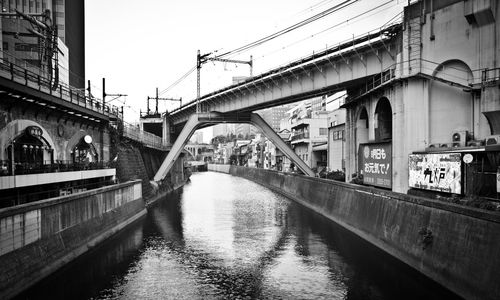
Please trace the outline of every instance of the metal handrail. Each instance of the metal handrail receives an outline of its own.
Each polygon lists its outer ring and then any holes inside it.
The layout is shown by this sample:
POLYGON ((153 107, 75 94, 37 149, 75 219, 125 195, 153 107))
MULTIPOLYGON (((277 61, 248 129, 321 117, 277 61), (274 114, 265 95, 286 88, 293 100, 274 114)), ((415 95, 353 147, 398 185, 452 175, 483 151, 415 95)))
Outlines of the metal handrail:
POLYGON ((163 143, 163 139, 156 135, 142 130, 136 126, 124 122, 123 131, 123 136, 136 141, 144 144, 151 147, 159 149, 165 149, 166 145, 163 143))
POLYGON ((11 160, 0 160, 0 177, 5 176, 22 175, 33 174, 76 171, 89 170, 106 169, 110 167, 108 162, 78 162, 59 160, 53 161, 47 161, 31 163, 25 162, 14 162, 14 174, 12 170, 11 160))
POLYGON ((16 58, 3 51, 0 51, 3 55, 9 56, 0 58, 0 76, 21 84, 35 88, 44 93, 58 97, 62 100, 69 102, 102 114, 108 116, 112 115, 122 119, 123 117, 119 108, 113 105, 102 105, 102 102, 98 99, 85 94, 78 89, 64 83, 59 83, 58 87, 54 90, 52 87, 52 82, 45 76, 43 71, 36 66, 25 64, 25 67, 10 61, 11 60, 16 58))

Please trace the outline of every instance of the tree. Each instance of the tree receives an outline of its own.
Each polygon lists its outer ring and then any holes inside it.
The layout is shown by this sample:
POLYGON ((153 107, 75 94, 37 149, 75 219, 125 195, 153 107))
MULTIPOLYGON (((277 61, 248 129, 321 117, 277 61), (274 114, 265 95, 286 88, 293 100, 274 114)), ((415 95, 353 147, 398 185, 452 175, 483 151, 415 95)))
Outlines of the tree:
POLYGON ((227 140, 226 136, 222 135, 218 135, 218 136, 213 137, 211 141, 212 146, 213 145, 224 144, 228 141, 227 140))

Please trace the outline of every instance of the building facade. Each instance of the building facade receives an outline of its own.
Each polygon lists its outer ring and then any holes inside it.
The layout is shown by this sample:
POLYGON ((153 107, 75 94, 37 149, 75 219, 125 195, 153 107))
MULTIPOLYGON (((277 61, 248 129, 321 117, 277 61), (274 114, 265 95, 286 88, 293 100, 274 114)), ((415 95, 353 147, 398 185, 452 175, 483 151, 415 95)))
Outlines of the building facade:
POLYGON ((500 27, 498 21, 500 17, 497 1, 438 1, 426 0, 416 2, 405 8, 403 30, 399 36, 398 63, 386 73, 393 79, 385 80, 383 85, 359 92, 351 91, 345 105, 347 109, 346 124, 346 165, 348 181, 354 173, 363 174, 365 183, 399 192, 415 191, 459 195, 475 194, 479 196, 496 197, 496 175, 500 160, 498 149, 500 126, 499 54, 500 27), (483 178, 479 185, 474 178, 483 178))
POLYGON ((34 73, 60 83, 81 89, 85 87, 85 65, 84 0, 67 1, 63 0, 34 0, 32 1, 2 1, 1 43, 2 47, 1 58, 6 62, 18 65, 34 73))
POLYGON ((327 125, 328 123, 328 169, 332 171, 345 171, 345 122, 346 114, 345 109, 336 109, 328 114, 327 125))
POLYGON ((326 167, 326 146, 328 133, 327 124, 327 114, 323 105, 317 105, 313 106, 312 103, 324 103, 324 99, 322 97, 317 101, 313 101, 319 99, 312 99, 312 101, 302 103, 290 111, 290 115, 289 120, 291 132, 290 141, 295 153, 311 168, 326 167), (315 146, 320 146, 321 145, 325 145, 323 148, 319 147, 314 151, 315 146))

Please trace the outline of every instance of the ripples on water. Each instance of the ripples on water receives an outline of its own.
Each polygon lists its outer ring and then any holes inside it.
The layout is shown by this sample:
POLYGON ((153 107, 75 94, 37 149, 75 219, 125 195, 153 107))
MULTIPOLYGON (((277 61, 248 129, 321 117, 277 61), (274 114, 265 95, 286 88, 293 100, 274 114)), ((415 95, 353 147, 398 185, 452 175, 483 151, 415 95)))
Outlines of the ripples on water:
POLYGON ((450 299, 451 294, 349 233, 277 194, 245 179, 217 173, 197 173, 192 176, 192 182, 151 209, 146 219, 132 226, 98 249, 83 257, 21 296, 25 298, 38 299, 40 295, 56 299, 283 299, 450 299))

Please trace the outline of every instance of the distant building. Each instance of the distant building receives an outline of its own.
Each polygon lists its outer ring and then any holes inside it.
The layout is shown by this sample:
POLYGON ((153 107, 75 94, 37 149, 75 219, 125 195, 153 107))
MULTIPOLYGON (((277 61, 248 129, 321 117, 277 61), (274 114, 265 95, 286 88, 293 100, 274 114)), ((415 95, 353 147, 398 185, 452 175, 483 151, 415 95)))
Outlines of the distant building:
POLYGON ((220 135, 225 136, 226 136, 229 134, 235 134, 235 128, 236 124, 221 123, 223 124, 218 124, 213 126, 212 128, 213 132, 213 137, 220 136, 220 135))
POLYGON ((300 104, 295 108, 289 111, 290 115, 289 120, 291 132, 291 144, 294 151, 309 167, 314 168, 326 167, 326 147, 328 131, 327 126, 327 113, 323 105, 317 103, 324 103, 324 98, 320 97, 300 104), (315 106, 312 105, 314 102, 315 106))
POLYGON ((255 136, 258 132, 257 128, 250 124, 235 124, 235 135, 238 137, 244 138, 248 138, 252 136, 255 136))
POLYGON ((296 105, 281 105, 283 106, 279 106, 265 109, 258 111, 257 112, 275 132, 279 132, 280 130, 280 124, 281 120, 285 118, 287 115, 287 111, 288 111, 296 105))
POLYGON ((345 124, 346 114, 345 109, 338 109, 329 113, 327 121, 328 125, 328 169, 333 171, 340 170, 345 171, 345 124))
POLYGON ((191 138, 190 141, 197 144, 203 144, 203 132, 201 131, 196 131, 191 138))

